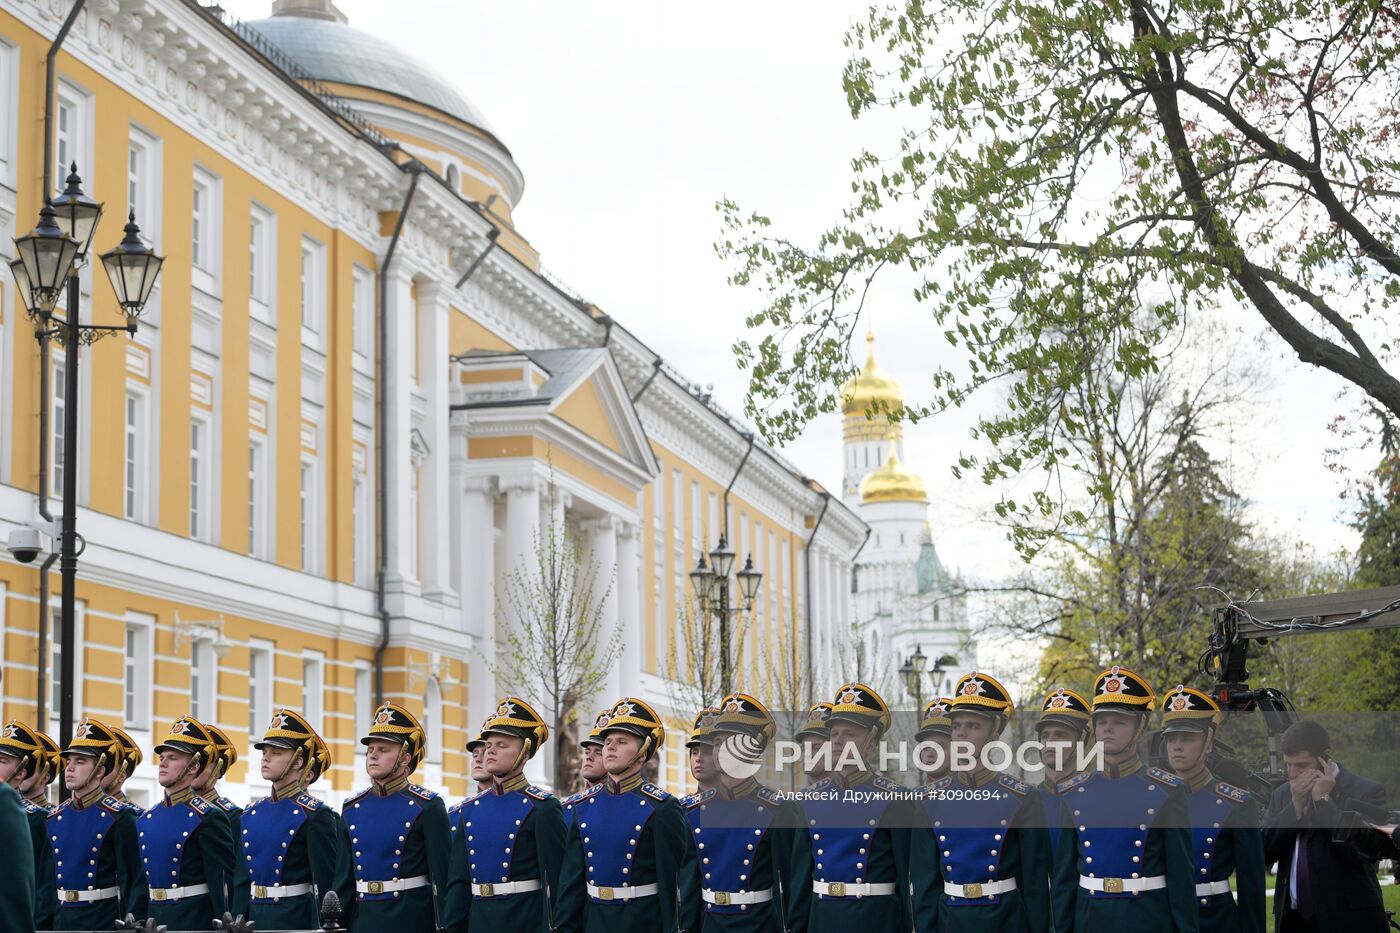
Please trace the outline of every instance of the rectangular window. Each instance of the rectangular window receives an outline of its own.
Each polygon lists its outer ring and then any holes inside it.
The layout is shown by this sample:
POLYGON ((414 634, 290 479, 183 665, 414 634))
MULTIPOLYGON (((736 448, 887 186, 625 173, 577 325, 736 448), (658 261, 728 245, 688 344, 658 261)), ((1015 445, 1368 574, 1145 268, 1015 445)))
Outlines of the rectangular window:
POLYGON ((267 447, 263 437, 255 434, 250 439, 248 449, 248 532, 249 554, 260 559, 268 559, 270 551, 270 535, 268 515, 269 486, 267 476, 267 447))
POLYGON ((352 490, 352 557, 354 565, 353 572, 354 582, 362 586, 368 584, 368 548, 369 544, 368 521, 367 485, 363 475, 356 475, 353 481, 352 490))
MULTIPOLYGON (((354 713, 355 719, 353 729, 358 730, 367 728, 372 715, 374 695, 372 674, 368 666, 357 664, 354 677, 355 696, 354 707, 354 713)), ((365 749, 363 745, 355 742, 356 754, 363 756, 365 749)))
POLYGON ((124 715, 126 725, 143 729, 148 728, 151 714, 150 703, 152 684, 152 639, 153 621, 136 621, 128 618, 125 635, 124 696, 124 715))
POLYGON ((366 363, 371 359, 374 339, 373 330, 374 294, 372 273, 358 265, 354 265, 352 273, 352 345, 354 354, 360 358, 359 362, 366 363))
POLYGON ((56 101, 55 124, 55 152, 56 160, 54 177, 55 193, 61 192, 65 185, 65 180, 77 158, 79 118, 77 101, 64 89, 60 89, 56 101))
POLYGON ((269 325, 273 324, 273 307, 276 282, 275 262, 276 222, 275 215, 256 204, 251 207, 250 224, 250 311, 253 317, 269 325))
POLYGON ((127 519, 140 522, 146 521, 147 436, 146 421, 146 400, 144 395, 134 392, 129 386, 126 401, 126 412, 124 482, 124 514, 127 519))
POLYGON ((193 642, 191 649, 191 715, 194 719, 202 721, 215 716, 216 677, 215 654, 213 642, 208 639, 200 639, 193 642))
MULTIPOLYGON (((49 699, 48 713, 51 736, 59 733, 63 689, 60 675, 62 668, 62 649, 60 635, 62 628, 62 618, 60 600, 55 596, 50 606, 49 675, 48 683, 49 699)), ((79 600, 75 605, 74 620, 75 643, 79 648, 75 655, 73 690, 75 716, 79 718, 84 714, 84 686, 83 653, 85 622, 85 605, 79 600)))
POLYGON ((144 131, 132 126, 129 134, 128 157, 127 204, 141 230, 142 239, 152 247, 158 246, 161 217, 160 153, 159 140, 144 131))
POLYGON ((301 317, 304 343, 317 348, 321 346, 321 334, 324 326, 325 306, 325 249, 315 240, 303 237, 301 251, 301 317))
POLYGON ((190 439, 190 537, 202 540, 208 515, 204 505, 207 488, 204 478, 207 458, 205 449, 206 441, 206 428, 203 422, 192 419, 190 439))
POLYGON ((418 563, 420 550, 419 545, 420 522, 419 505, 420 471, 413 468, 410 475, 410 484, 408 508, 410 521, 408 564, 416 579, 421 579, 418 563))
POLYGON ((270 643, 254 642, 250 644, 249 690, 249 735, 254 736, 261 736, 271 718, 274 693, 274 648, 270 643))
POLYGON ((301 569, 307 572, 316 572, 316 489, 314 461, 304 460, 301 465, 299 486, 300 504, 300 547, 301 569))
POLYGON ((51 383, 52 399, 50 410, 52 445, 50 456, 51 468, 50 472, 51 484, 50 495, 62 497, 64 479, 66 387, 65 379, 66 367, 64 362, 54 361, 52 369, 52 379, 51 383))
POLYGON ((304 693, 302 707, 304 714, 308 721, 318 732, 322 730, 322 723, 324 684, 323 680, 324 664, 324 656, 308 654, 302 658, 302 680, 304 693))
POLYGON ((191 228, 192 284, 208 294, 217 296, 219 287, 221 247, 219 241, 221 225, 221 185, 218 177, 196 167, 192 183, 191 228))
POLYGON ((17 103, 19 99, 19 54, 16 47, 4 41, 0 41, 0 182, 14 187, 14 168, 16 155, 17 103))

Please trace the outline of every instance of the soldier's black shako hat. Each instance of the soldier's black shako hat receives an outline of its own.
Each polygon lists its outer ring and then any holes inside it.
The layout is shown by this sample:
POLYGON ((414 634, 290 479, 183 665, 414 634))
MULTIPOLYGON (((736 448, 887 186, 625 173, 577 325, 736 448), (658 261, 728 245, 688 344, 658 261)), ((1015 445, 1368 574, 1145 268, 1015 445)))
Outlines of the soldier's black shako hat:
POLYGON ((306 719, 292 709, 280 708, 273 714, 262 739, 254 744, 254 748, 260 750, 267 747, 295 750, 310 746, 315 736, 314 730, 306 719))
POLYGON ((599 747, 603 746, 602 732, 609 720, 611 708, 607 708, 599 712, 592 727, 586 736, 579 741, 579 746, 594 746, 599 747))
POLYGON ((608 721, 600 733, 604 739, 609 732, 624 731, 650 741, 644 742, 643 751, 644 755, 655 753, 663 745, 666 732, 664 725, 655 710, 647 702, 635 697, 624 697, 610 709, 608 721))
POLYGON ((829 719, 833 706, 832 702, 822 701, 815 704, 809 709, 806 720, 795 734, 795 739, 800 739, 806 736, 813 736, 819 738, 828 738, 830 733, 829 719))
POLYGON ((1095 681, 1092 709, 1093 714, 1108 711, 1150 713, 1155 707, 1156 696, 1149 684, 1138 674, 1120 665, 1116 665, 1099 674, 1095 681))
POLYGON ((698 712, 695 718, 692 729, 684 746, 688 749, 695 745, 715 745, 715 740, 713 734, 715 723, 719 716, 719 710, 714 707, 706 707, 698 712))
POLYGON ((938 733, 951 734, 952 722, 948 715, 952 705, 952 699, 940 697, 932 700, 925 705, 919 728, 915 735, 915 739, 921 739, 925 736, 938 733))
POLYGON ((845 721, 874 730, 879 736, 888 730, 890 722, 889 707, 882 697, 872 688, 862 683, 852 682, 843 685, 837 690, 832 702, 832 709, 827 722, 845 721))
POLYGON ((17 720, 10 720, 0 730, 0 753, 20 760, 19 770, 28 770, 32 773, 37 773, 40 768, 49 763, 48 749, 41 738, 41 734, 26 724, 17 720))
POLYGON ((84 755, 97 758, 99 768, 104 764, 115 764, 123 755, 121 743, 110 727, 98 720, 88 717, 79 722, 67 747, 63 751, 64 755, 84 755))
POLYGON ((751 695, 742 693, 734 693, 723 698, 719 705, 719 715, 713 727, 715 733, 736 733, 754 736, 766 741, 772 737, 776 730, 776 723, 771 713, 763 703, 751 695))
POLYGON ((525 743, 525 756, 532 756, 547 739, 549 730, 542 718, 525 700, 513 695, 502 699, 493 715, 487 718, 480 731, 482 739, 491 734, 498 734, 521 738, 525 743))
POLYGON ((216 753, 214 740, 204 725, 191 717, 185 716, 175 721, 172 725, 169 733, 161 743, 155 746, 154 750, 158 755, 168 751, 176 751, 191 755, 202 766, 212 761, 216 753))
POLYGON ((1008 690, 995 678, 985 673, 973 672, 961 677, 955 685, 949 715, 967 712, 974 712, 986 715, 1010 715, 1015 707, 1008 690))
POLYGON ((1079 732, 1087 730, 1091 717, 1091 711, 1089 703, 1081 694, 1068 688, 1060 687, 1046 695, 1042 702, 1042 713, 1036 725, 1037 731, 1042 726, 1058 723, 1079 732))
POLYGON ((1213 698, 1201 691, 1184 685, 1179 685, 1163 699, 1163 733, 1186 732, 1205 732, 1214 729, 1219 723, 1223 715, 1219 706, 1213 698))

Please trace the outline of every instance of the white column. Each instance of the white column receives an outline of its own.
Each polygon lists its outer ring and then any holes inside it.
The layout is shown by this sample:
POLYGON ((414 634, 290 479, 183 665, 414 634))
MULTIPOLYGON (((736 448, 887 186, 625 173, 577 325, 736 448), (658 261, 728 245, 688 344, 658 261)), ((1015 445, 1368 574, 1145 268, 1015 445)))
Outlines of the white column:
POLYGON ((494 577, 494 498, 495 482, 494 478, 477 476, 461 478, 459 499, 461 521, 455 530, 460 540, 458 565, 462 626, 465 633, 494 641, 493 611, 494 577))
POLYGON ((383 310, 386 320, 387 339, 384 349, 385 383, 377 388, 385 394, 385 475, 379 479, 384 485, 387 509, 385 540, 386 586, 392 590, 417 590, 416 571, 409 564, 412 549, 409 542, 413 527, 409 504, 411 477, 410 439, 412 426, 410 397, 414 348, 412 342, 414 308, 412 274, 400 262, 387 273, 387 307, 383 310))
MULTIPOLYGON (((619 627, 618 520, 610 515, 588 520, 584 525, 586 539, 585 568, 592 568, 592 595, 594 603, 601 606, 599 638, 605 646, 619 627)), ((624 688, 618 666, 609 664, 605 702, 610 702, 622 694, 624 688)))
POLYGON ((620 657, 620 692, 633 693, 639 689, 643 636, 641 616, 642 597, 639 558, 639 529, 632 523, 623 523, 619 531, 617 549, 617 583, 619 623, 623 636, 620 657))
POLYGON ((455 606, 459 598, 450 583, 449 466, 452 458, 449 440, 449 307, 446 287, 440 281, 420 285, 418 289, 420 387, 428 402, 421 430, 430 452, 420 477, 419 502, 422 547, 418 559, 424 597, 455 606))
POLYGON ((501 485, 506 497, 506 520, 503 574, 508 574, 521 565, 529 567, 537 563, 536 552, 536 540, 541 520, 540 491, 534 476, 503 478, 501 485))

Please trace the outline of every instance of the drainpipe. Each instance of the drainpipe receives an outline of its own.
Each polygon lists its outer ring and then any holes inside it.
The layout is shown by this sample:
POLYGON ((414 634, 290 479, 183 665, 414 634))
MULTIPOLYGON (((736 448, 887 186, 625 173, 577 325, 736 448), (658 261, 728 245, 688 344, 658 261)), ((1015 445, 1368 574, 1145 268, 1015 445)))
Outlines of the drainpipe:
POLYGON ((491 252, 497 246, 500 228, 493 226, 487 234, 488 243, 486 247, 474 260, 457 282, 455 288, 460 289, 468 280, 491 252))
POLYGON ((375 651, 374 666, 376 705, 384 701, 383 675, 384 656, 389 642, 391 618, 387 607, 386 586, 388 559, 386 542, 388 517, 385 477, 387 453, 387 408, 386 369, 388 273, 395 254, 411 203, 424 169, 424 165, 416 160, 405 168, 410 172, 410 182, 380 269, 377 339, 378 347, 376 372, 378 403, 378 429, 376 433, 376 534, 379 563, 376 581, 376 611, 380 620, 380 639, 375 651))
MULTIPOLYGON (((46 58, 43 165, 43 196, 46 200, 53 193, 53 122, 56 86, 56 57, 87 0, 76 0, 49 49, 46 58)), ((48 643, 51 614, 48 610, 49 596, 49 572, 59 555, 55 548, 39 568, 38 593, 38 657, 36 703, 36 726, 43 731, 46 727, 46 708, 49 652, 48 643)), ((40 339, 40 366, 38 512, 45 521, 52 523, 54 519, 48 508, 49 464, 50 349, 49 338, 40 339)))
POLYGON ((806 642, 807 668, 809 677, 813 676, 813 624, 812 579, 810 555, 811 547, 826 515, 832 498, 830 493, 824 490, 821 493, 823 504, 811 533, 804 545, 804 581, 807 634, 806 642))
POLYGON ((746 435, 748 443, 746 450, 734 474, 724 492, 723 497, 722 523, 724 536, 728 539, 728 517, 729 511, 728 506, 730 493, 752 452, 756 441, 755 435, 751 433, 746 435))
POLYGON ((658 355, 655 359, 653 365, 653 370, 643 384, 631 398, 632 403, 635 404, 647 390, 660 373, 663 365, 662 358, 658 355))

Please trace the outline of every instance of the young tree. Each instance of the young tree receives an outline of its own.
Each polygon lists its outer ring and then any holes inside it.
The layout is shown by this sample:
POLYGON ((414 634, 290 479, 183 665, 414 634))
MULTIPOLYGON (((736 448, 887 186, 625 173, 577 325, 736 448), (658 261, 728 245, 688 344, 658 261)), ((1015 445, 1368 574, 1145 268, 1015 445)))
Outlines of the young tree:
MULTIPOLYGON (((735 344, 740 361, 752 369, 746 410, 769 441, 791 439, 813 416, 835 408, 837 388, 855 372, 848 346, 872 279, 893 269, 912 274, 936 335, 951 344, 954 359, 931 372, 931 392, 896 414, 916 419, 961 404, 985 386, 1004 387, 1004 404, 978 420, 991 452, 959 463, 989 481, 1070 458, 1065 433, 1104 400, 1080 347, 1057 338, 1067 328, 1093 343, 1092 354, 1132 379, 1152 373, 1175 326, 1216 307, 1245 308, 1303 362, 1329 370, 1392 414, 1400 414, 1400 381, 1386 364, 1392 350, 1387 325, 1400 298, 1400 244, 1396 243, 1394 206, 1400 196, 1400 135, 1393 132, 1399 78, 1400 12, 1371 0, 1294 4, 1228 0, 1104 0, 910 0, 874 9, 848 33, 844 89, 853 116, 891 110, 904 128, 889 144, 874 143, 854 160, 853 200, 833 224, 806 244, 777 232, 770 218, 722 201, 725 230, 716 249, 734 263, 733 283, 760 288, 763 304, 748 320, 759 336, 735 344), (1088 386, 1087 400, 1066 399, 1069 386, 1088 386)), ((1050 487, 1002 508, 1051 515, 1061 511, 1060 490, 1050 487)), ((1081 524, 1087 517, 1070 509, 1062 517, 1081 524)), ((1027 554, 1035 542, 1016 539, 1027 554)))
MULTIPOLYGON (((692 601, 688 600, 678 612, 676 636, 669 641, 666 658, 666 683, 672 710, 688 724, 701 709, 716 706, 725 694, 721 662, 723 642, 719 616, 710 612, 700 612, 692 601)), ((729 616, 730 671, 734 672, 735 681, 731 690, 745 690, 742 680, 752 613, 739 611, 729 616)))
MULTIPOLYGON (((533 558, 507 573, 498 612, 503 622, 503 637, 498 638, 498 658, 492 669, 505 687, 538 704, 554 738, 555 788, 561 792, 572 792, 578 783, 577 734, 581 705, 595 696, 606 680, 620 645, 621 631, 608 631, 604 607, 612 593, 615 568, 602 592, 596 591, 597 565, 583 559, 582 548, 568 528, 552 522, 538 530, 533 540, 533 558)), ((592 710, 583 709, 584 725, 592 725, 592 710)))

